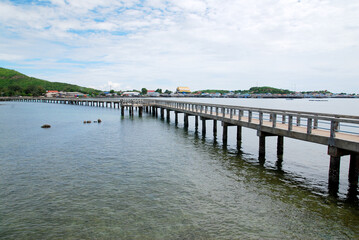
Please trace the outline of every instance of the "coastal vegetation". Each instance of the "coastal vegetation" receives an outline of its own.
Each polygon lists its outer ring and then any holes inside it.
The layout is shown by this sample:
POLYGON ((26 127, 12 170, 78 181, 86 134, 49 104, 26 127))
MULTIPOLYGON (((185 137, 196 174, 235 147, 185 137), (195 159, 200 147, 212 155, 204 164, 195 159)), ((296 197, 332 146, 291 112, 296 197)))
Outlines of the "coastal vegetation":
POLYGON ((204 90, 193 92, 195 93, 199 92, 206 93, 210 93, 208 94, 214 93, 227 94, 231 92, 235 94, 239 94, 237 93, 244 94, 265 94, 269 93, 274 94, 290 94, 295 92, 285 89, 281 89, 265 86, 261 87, 251 87, 250 89, 246 90, 236 90, 232 91, 226 90, 204 90))
POLYGON ((63 83, 57 82, 52 82, 28 76, 14 70, 4 68, 0 68, 0 96, 39 96, 43 94, 48 90, 53 90, 69 92, 80 92, 86 94, 93 95, 97 95, 102 91, 94 89, 83 87, 72 84, 63 83))

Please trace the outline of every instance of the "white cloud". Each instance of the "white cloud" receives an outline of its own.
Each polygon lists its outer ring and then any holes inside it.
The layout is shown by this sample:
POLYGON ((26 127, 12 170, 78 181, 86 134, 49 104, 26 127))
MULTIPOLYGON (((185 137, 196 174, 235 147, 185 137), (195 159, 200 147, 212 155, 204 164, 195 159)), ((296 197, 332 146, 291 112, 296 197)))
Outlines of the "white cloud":
POLYGON ((194 89, 212 88, 235 89, 245 89, 257 84, 291 89, 295 83, 297 89, 319 89, 326 88, 333 91, 351 91, 356 88, 359 75, 359 47, 357 41, 359 37, 359 20, 357 16, 359 9, 359 2, 326 1, 268 0, 249 1, 209 0, 187 0, 165 1, 160 0, 136 1, 97 0, 93 1, 70 1, 52 0, 53 5, 14 5, 9 2, 0 2, 0 31, 4 32, 0 38, 0 58, 9 65, 16 63, 31 72, 30 67, 42 69, 44 78, 51 80, 71 82, 86 86, 95 86, 102 89, 108 87, 110 81, 115 87, 132 88, 169 88, 173 90, 177 85, 186 85, 194 89), (338 85, 338 79, 346 83, 338 85))

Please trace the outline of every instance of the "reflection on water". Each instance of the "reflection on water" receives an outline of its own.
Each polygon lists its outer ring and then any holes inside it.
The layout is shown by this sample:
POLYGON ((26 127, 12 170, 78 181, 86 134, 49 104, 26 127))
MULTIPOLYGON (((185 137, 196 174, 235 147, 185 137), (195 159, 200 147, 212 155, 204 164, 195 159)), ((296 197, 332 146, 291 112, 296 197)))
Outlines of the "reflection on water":
POLYGON ((230 129, 228 145, 223 147, 219 121, 217 136, 213 137, 211 121, 207 121, 207 135, 203 137, 200 123, 197 132, 192 118, 188 130, 183 129, 181 116, 176 128, 172 114, 170 123, 145 114, 142 118, 126 116, 122 118, 118 110, 77 106, 58 105, 35 103, 6 103, 0 110, 0 165, 0 238, 19 239, 69 239, 223 239, 266 239, 270 238, 297 239, 355 239, 359 234, 359 214, 356 189, 349 191, 341 184, 337 199, 328 196, 327 183, 327 167, 322 171, 317 170, 326 167, 319 161, 329 161, 321 146, 301 145, 295 141, 285 140, 284 156, 278 157, 276 153, 276 139, 268 140, 265 159, 258 160, 258 139, 253 131, 243 129, 243 140, 239 147, 235 139, 236 131, 230 129), (304 159, 298 147, 309 148, 318 160, 304 159), (95 120, 99 118, 104 121, 100 124, 82 124, 83 120, 95 120), (43 123, 52 124, 52 129, 40 129, 43 123))

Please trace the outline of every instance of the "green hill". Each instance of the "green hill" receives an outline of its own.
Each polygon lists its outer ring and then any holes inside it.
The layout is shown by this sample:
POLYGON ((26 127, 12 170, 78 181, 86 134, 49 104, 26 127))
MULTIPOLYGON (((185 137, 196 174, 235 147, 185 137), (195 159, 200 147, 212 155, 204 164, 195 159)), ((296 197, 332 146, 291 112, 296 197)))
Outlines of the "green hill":
POLYGON ((17 95, 30 96, 38 96, 46 92, 46 90, 54 90, 70 92, 81 92, 87 94, 97 94, 101 91, 95 89, 82 87, 76 85, 64 83, 56 82, 52 82, 27 76, 21 73, 14 70, 4 68, 0 68, 0 96, 13 96, 17 95))
POLYGON ((261 87, 251 87, 249 90, 249 92, 256 94, 263 94, 267 93, 276 94, 286 94, 295 93, 292 91, 290 91, 286 89, 281 89, 265 86, 261 87))

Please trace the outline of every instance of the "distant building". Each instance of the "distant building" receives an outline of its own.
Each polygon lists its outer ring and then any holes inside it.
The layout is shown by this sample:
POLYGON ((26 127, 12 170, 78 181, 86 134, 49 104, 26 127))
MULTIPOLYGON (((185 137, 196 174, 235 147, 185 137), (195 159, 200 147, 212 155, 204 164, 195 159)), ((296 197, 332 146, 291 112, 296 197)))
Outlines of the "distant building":
POLYGON ((64 92, 64 97, 86 97, 86 95, 80 92, 64 92))
POLYGON ((45 97, 49 97, 47 98, 54 97, 58 97, 60 95, 59 91, 55 90, 50 90, 46 91, 45 97))
POLYGON ((129 97, 134 96, 138 96, 141 94, 138 92, 125 92, 121 95, 124 96, 131 96, 129 97))
POLYGON ((177 87, 176 92, 176 93, 180 93, 185 94, 191 93, 190 89, 188 88, 190 87, 177 87))
POLYGON ((159 93, 154 90, 147 90, 147 95, 146 93, 147 96, 156 97, 160 96, 160 93, 159 93))

